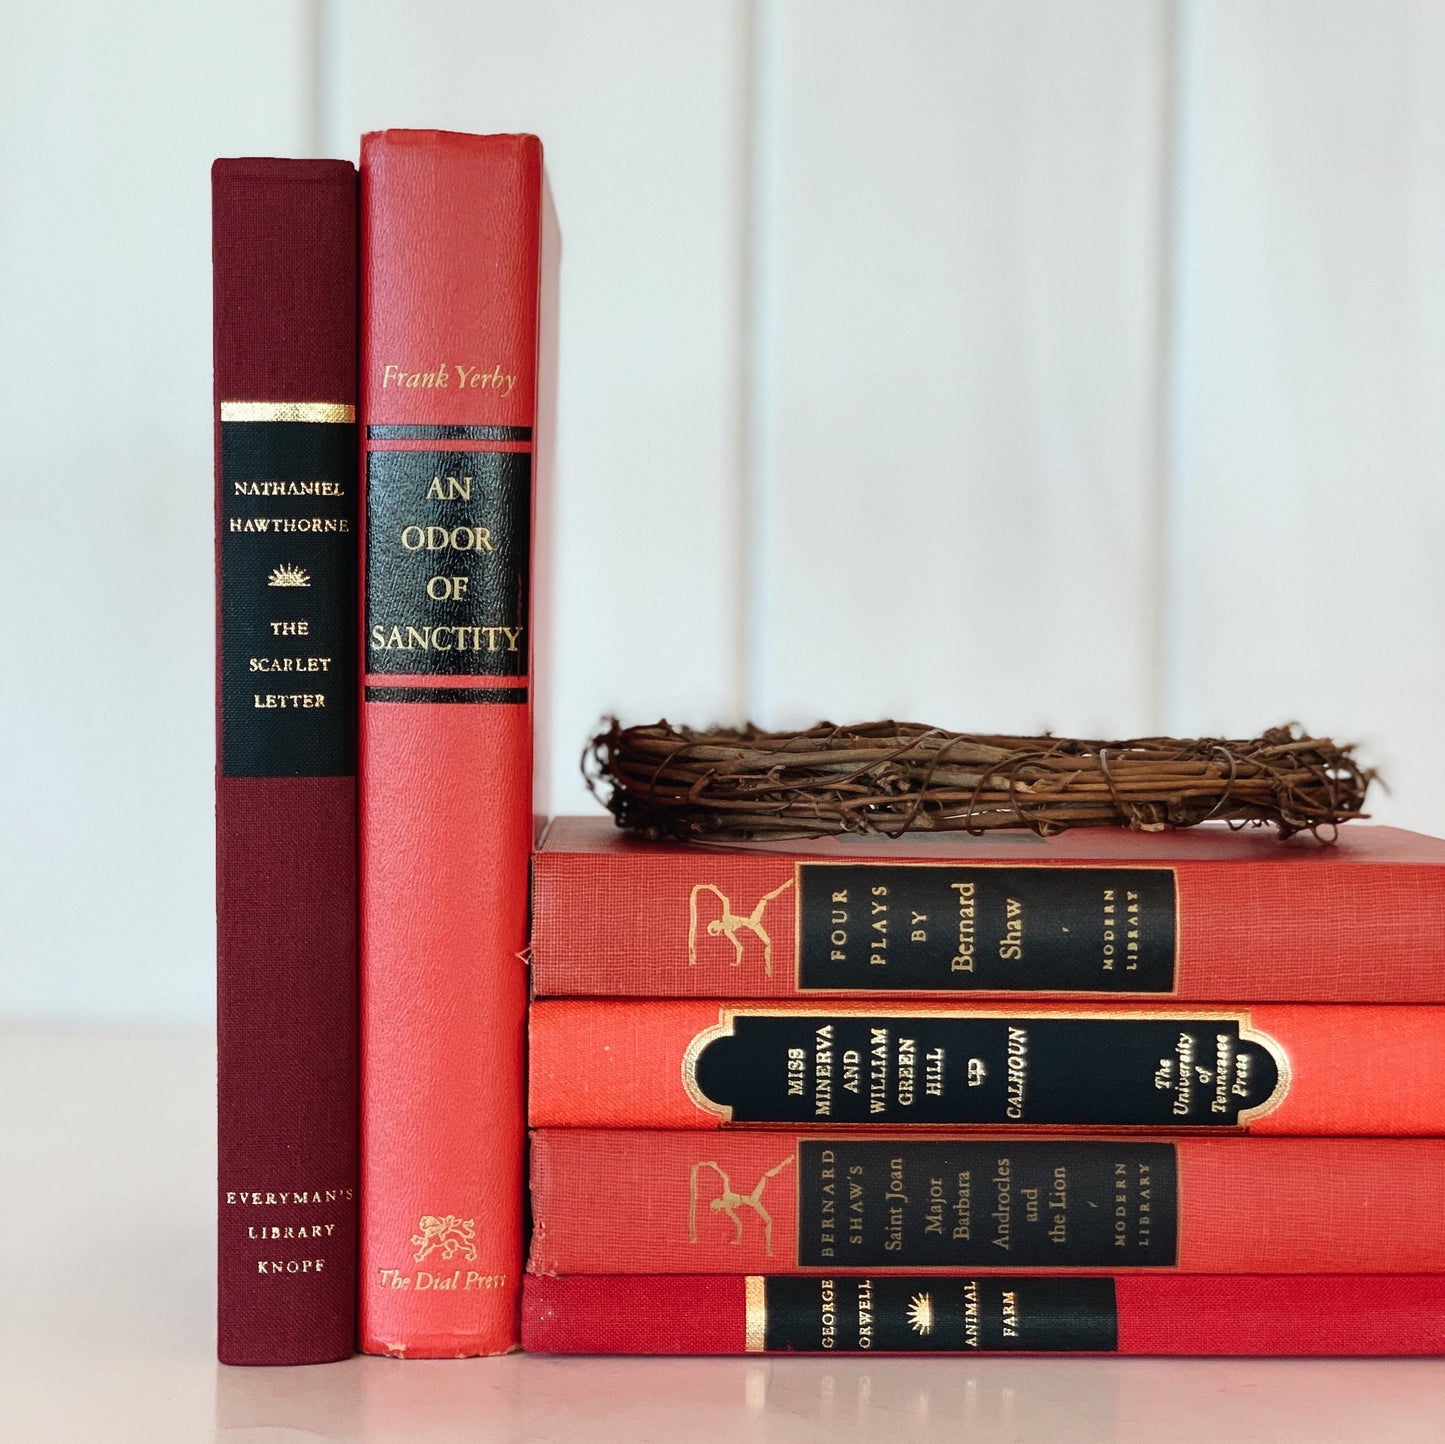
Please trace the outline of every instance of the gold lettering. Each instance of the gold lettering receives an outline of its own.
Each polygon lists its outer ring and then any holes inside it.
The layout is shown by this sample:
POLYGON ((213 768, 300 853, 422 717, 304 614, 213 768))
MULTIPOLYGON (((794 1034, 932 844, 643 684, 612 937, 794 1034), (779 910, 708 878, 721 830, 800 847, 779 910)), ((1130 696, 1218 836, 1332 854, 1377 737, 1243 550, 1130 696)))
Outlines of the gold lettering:
POLYGON ((346 493, 342 484, 334 481, 308 480, 304 481, 233 481, 233 495, 255 497, 302 496, 343 497, 346 493))
POLYGON ((264 534, 298 533, 307 534, 344 534, 350 531, 348 518, 307 517, 291 518, 275 517, 233 518, 229 520, 228 530, 233 533, 264 534))
POLYGON ((325 694, 315 693, 285 694, 268 694, 253 694, 253 708, 264 710, 304 710, 319 709, 325 707, 325 694))
POLYGON ((448 476, 444 479, 436 475, 428 488, 426 495, 428 500, 470 500, 473 476, 460 477, 448 476))
POLYGON ((370 646, 377 651, 417 651, 498 652, 519 653, 524 631, 523 627, 509 627, 500 625, 414 626, 375 624, 371 627, 370 646))
POLYGON ((407 371, 397 364, 387 363, 383 370, 383 390, 393 388, 404 389, 446 389, 448 385, 448 372, 445 363, 439 363, 429 371, 407 371))
POLYGON ((400 534, 401 546, 410 552, 425 550, 429 552, 448 550, 482 553, 495 551, 489 528, 464 525, 449 528, 438 525, 421 526, 414 524, 404 528, 400 534))
POLYGON ((503 396, 510 395, 517 381, 517 375, 503 372, 499 363, 495 364, 490 372, 483 371, 478 365, 465 365, 457 363, 455 367, 459 389, 485 389, 497 391, 503 396))
POLYGON ((249 671, 256 672, 329 672, 331 657, 250 657, 249 662, 249 671))
POLYGON ((324 1199, 321 1191, 307 1191, 272 1193, 264 1193, 256 1191, 228 1191, 226 1196, 228 1204, 256 1205, 319 1204, 323 1202, 350 1201, 354 1198, 354 1189, 346 1187, 325 1190, 324 1199))
POLYGON ((975 947, 976 885, 972 882, 957 882, 949 885, 957 894, 957 942, 955 952, 950 964, 951 972, 974 972, 975 947))
POLYGON ((382 389, 449 389, 454 375, 457 389, 494 391, 505 397, 511 394, 518 380, 517 374, 504 372, 497 361, 489 371, 477 364, 439 362, 430 369, 411 369, 399 363, 386 363, 383 368, 382 389))
POLYGON ((465 575, 456 575, 452 576, 438 575, 432 577, 427 581, 425 589, 428 596, 432 601, 462 600, 466 593, 470 579, 465 575))

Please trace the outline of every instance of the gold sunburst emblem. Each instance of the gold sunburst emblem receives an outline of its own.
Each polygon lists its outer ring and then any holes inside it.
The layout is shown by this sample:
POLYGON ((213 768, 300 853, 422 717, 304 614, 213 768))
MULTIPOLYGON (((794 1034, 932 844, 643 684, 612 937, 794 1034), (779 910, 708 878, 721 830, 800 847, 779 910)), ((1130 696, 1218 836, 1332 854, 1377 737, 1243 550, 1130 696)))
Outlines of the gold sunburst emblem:
POLYGON ((276 567, 268 576, 268 587, 309 587, 312 582, 308 572, 293 564, 284 564, 276 567))
POLYGON ((910 1325, 914 1331, 923 1336, 930 1334, 934 1326, 934 1311, 931 1295, 927 1293, 919 1293, 911 1299, 907 1312, 910 1325))

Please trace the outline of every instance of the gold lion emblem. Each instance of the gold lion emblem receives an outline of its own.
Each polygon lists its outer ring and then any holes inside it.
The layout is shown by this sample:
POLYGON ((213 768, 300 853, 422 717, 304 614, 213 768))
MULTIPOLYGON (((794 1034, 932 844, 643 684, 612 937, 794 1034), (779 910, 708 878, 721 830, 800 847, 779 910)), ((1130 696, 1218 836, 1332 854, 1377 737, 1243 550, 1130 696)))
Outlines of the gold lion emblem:
POLYGON ((453 1215, 441 1216, 423 1216, 419 1221, 419 1233, 412 1236, 410 1242, 418 1248, 413 1257, 415 1262, 419 1263, 440 1248, 443 1260, 450 1261, 459 1254, 469 1261, 476 1261, 478 1254, 473 1240, 475 1236, 474 1220, 463 1220, 453 1215))

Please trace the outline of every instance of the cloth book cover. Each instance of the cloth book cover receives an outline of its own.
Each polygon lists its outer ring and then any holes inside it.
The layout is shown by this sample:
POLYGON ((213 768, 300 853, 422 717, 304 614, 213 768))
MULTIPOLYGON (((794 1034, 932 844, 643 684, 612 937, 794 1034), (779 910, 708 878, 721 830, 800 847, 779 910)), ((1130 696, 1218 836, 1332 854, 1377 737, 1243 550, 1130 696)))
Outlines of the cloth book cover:
POLYGON ((416 1358, 500 1353, 516 1346, 523 1222, 523 1066, 529 854, 533 840, 531 552, 538 414, 539 297, 545 224, 541 144, 533 137, 402 130, 366 135, 362 148, 362 422, 364 429, 363 696, 361 730, 363 1161, 360 1334, 364 1350, 416 1358))
POLYGON ((1445 1007, 1263 1004, 1241 1008, 1129 1005, 950 1006, 932 1002, 882 1008, 847 1005, 728 1005, 688 1000, 623 1002, 558 1000, 535 1003, 531 1011, 529 1117, 533 1127, 708 1129, 771 1125, 876 1128, 1156 1129, 1296 1135, 1445 1135, 1445 1007))
POLYGON ((1205 1002, 1445 1002, 1445 841, 1393 829, 1347 823, 1328 847, 1305 834, 1282 844, 1271 834, 1209 826, 1163 834, 1080 828, 1046 840, 1028 832, 912 835, 895 840, 850 837, 738 848, 652 844, 621 833, 607 817, 555 819, 535 860, 534 984, 537 995, 787 999, 857 992, 887 1003, 901 995, 1062 997, 1205 1002))
POLYGON ((1437 1195, 1445 1184, 1445 1139, 1174 1137, 1154 1133, 1104 1138, 775 1130, 700 1132, 545 1129, 532 1133, 533 1272, 544 1274, 1026 1273, 1167 1271, 1193 1274, 1428 1273, 1445 1271, 1445 1233, 1438 1225, 1437 1195))
POLYGON ((529 1276, 524 1285, 522 1337, 526 1350, 544 1353, 691 1355, 776 1353, 857 1354, 1117 1353, 1130 1355, 1357 1356, 1437 1355, 1445 1351, 1445 1275, 1150 1276, 840 1275, 832 1276, 529 1276))
POLYGON ((214 393, 216 416, 217 735, 218 1355, 227 1364, 300 1364, 346 1358, 355 1343, 358 1167, 356 730, 357 486, 357 176, 350 162, 225 158, 213 167, 214 393))

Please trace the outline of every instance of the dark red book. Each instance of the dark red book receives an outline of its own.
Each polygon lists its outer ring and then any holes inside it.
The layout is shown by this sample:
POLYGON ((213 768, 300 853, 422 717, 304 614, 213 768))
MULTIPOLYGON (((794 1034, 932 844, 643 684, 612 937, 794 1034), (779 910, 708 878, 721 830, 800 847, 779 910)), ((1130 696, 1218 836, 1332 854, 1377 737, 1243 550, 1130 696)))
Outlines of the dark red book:
POLYGON ((362 720, 363 1211, 360 1334, 363 1350, 415 1358, 501 1353, 516 1346, 523 1228, 524 1068, 528 868, 533 833, 531 572, 544 200, 541 144, 532 136, 473 136, 435 131, 391 131, 365 136, 362 151, 362 421, 365 428, 364 666, 362 720))
POLYGON ((1107 1273, 1164 1271, 1197 1274, 1445 1273, 1445 1235, 1435 1222, 1445 1178, 1445 1139, 1173 1137, 1144 1133, 1118 1137, 879 1134, 818 1129, 687 1132, 544 1129, 532 1134, 533 1273, 549 1274, 1107 1273))
POLYGON ((1396 829, 1346 824, 1335 845, 1209 826, 1163 834, 1085 828, 1045 840, 1028 832, 843 838, 731 847, 647 843, 598 818, 558 818, 549 827, 535 862, 534 985, 538 996, 805 999, 853 993, 883 1002, 902 997, 1168 999, 1195 1002, 1445 1002, 1445 841, 1396 829))
POLYGON ((350 1356, 355 1342, 358 1167, 356 752, 356 548, 357 179, 350 162, 234 158, 213 166, 214 398, 216 408, 218 1105, 218 1356, 225 1363, 266 1365, 322 1362, 350 1356))
POLYGON ((527 1278, 523 1298, 522 1343, 529 1352, 571 1354, 698 1355, 767 1353, 858 1354, 1110 1353, 1128 1355, 1229 1356, 1416 1356, 1445 1354, 1445 1275, 1145 1276, 696 1276, 584 1276, 527 1278))

